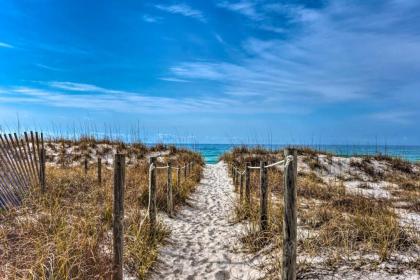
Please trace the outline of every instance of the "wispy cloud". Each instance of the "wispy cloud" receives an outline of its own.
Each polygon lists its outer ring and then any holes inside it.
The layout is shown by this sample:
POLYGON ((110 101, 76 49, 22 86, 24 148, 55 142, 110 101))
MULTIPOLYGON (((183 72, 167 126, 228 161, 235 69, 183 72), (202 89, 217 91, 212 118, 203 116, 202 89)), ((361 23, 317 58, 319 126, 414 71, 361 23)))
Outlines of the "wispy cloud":
POLYGON ((54 82, 42 82, 47 87, 25 86, 16 86, 4 88, 0 88, 0 102, 5 104, 7 103, 22 104, 36 104, 47 106, 96 110, 103 110, 130 113, 161 113, 165 114, 180 113, 226 112, 233 113, 289 112, 291 110, 296 113, 306 113, 298 108, 279 108, 263 102, 257 106, 245 100, 223 96, 201 94, 193 97, 166 97, 149 95, 137 92, 110 89, 90 84, 77 83, 71 82, 54 82))
POLYGON ((183 79, 176 78, 172 77, 160 77, 162 78, 158 78, 163 81, 174 82, 178 82, 185 83, 190 82, 190 81, 183 79))
POLYGON ((372 118, 372 119, 386 123, 407 124, 415 123, 417 120, 416 113, 411 111, 383 111, 385 112, 381 112, 373 113, 368 116, 372 118))
POLYGON ((161 18, 159 17, 149 15, 145 14, 142 18, 145 22, 154 23, 161 21, 161 18))
POLYGON ((156 8, 173 14, 177 14, 182 15, 188 17, 194 18, 203 22, 207 21, 206 20, 202 12, 198 10, 194 9, 189 6, 185 4, 176 4, 172 5, 155 5, 156 8))
POLYGON ((223 79, 225 76, 223 72, 224 67, 220 67, 218 70, 218 66, 223 66, 223 63, 215 63, 215 64, 207 62, 193 62, 191 63, 184 63, 178 66, 174 67, 170 69, 175 75, 187 78, 199 79, 218 80, 223 79))
POLYGON ((64 82, 52 81, 50 82, 43 82, 46 84, 50 87, 53 88, 57 89, 70 91, 85 92, 96 92, 114 94, 123 93, 120 91, 112 90, 104 88, 89 84, 70 82, 64 82))
POLYGON ((214 35, 217 41, 222 44, 226 44, 226 42, 224 40, 219 34, 215 33, 214 35))
MULTIPOLYGON (((413 108, 413 100, 419 100, 418 89, 418 78, 420 74, 420 35, 412 23, 420 11, 420 5, 396 5, 394 1, 384 3, 378 7, 357 1, 357 4, 332 2, 324 7, 316 10, 299 6, 284 6, 271 7, 272 17, 287 13, 288 23, 295 27, 284 31, 287 39, 266 38, 262 39, 255 37, 249 38, 242 42, 243 57, 234 62, 216 61, 186 61, 169 68, 176 77, 200 80, 217 81, 224 94, 231 96, 240 96, 247 97, 260 96, 260 100, 271 101, 279 106, 286 104, 301 105, 314 110, 317 107, 338 102, 367 102, 379 106, 386 100, 394 99, 400 94, 405 93, 411 97, 405 101, 400 98, 395 106, 413 108)), ((249 9, 245 14, 254 15, 255 6, 249 4, 237 7, 236 10, 249 9)), ((229 7, 225 2, 223 7, 229 7)))
POLYGON ((278 26, 277 21, 270 17, 270 13, 277 12, 278 6, 280 4, 266 4, 262 1, 243 0, 241 1, 228 1, 220 2, 217 6, 220 8, 226 9, 232 12, 237 13, 249 19, 253 22, 252 26, 257 29, 275 33, 284 33, 287 31, 282 27, 278 26))
POLYGON ((40 68, 52 71, 63 71, 63 69, 49 66, 44 64, 38 63, 35 64, 35 65, 40 68))
POLYGON ((0 48, 13 48, 15 47, 11 45, 4 42, 0 42, 0 48))
POLYGON ((238 2, 239 1, 231 2, 225 1, 218 4, 218 7, 224 8, 241 14, 255 20, 260 20, 264 18, 263 14, 259 13, 257 10, 256 5, 253 1, 247 0, 243 0, 238 2))
POLYGON ((168 113, 223 110, 233 101, 227 99, 207 98, 175 98, 151 96, 135 92, 108 89, 94 85, 84 84, 79 84, 71 82, 52 82, 44 84, 51 85, 46 88, 20 86, 4 88, 0 89, 0 101, 3 103, 16 103, 20 104, 25 103, 41 104, 47 106, 74 108, 97 110, 107 110, 121 112, 153 113, 162 112, 168 113), (80 94, 71 94, 71 91, 75 91, 80 94))

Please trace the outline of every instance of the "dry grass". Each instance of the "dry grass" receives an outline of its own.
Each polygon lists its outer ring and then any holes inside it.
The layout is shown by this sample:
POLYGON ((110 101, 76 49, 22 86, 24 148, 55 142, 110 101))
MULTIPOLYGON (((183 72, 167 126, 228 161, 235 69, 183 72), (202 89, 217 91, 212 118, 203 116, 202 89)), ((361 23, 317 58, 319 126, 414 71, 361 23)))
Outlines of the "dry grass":
MULTIPOLYGON (((411 250, 420 250, 420 231, 412 226, 402 226, 398 216, 392 199, 379 199, 365 197, 361 193, 347 192, 343 180, 337 177, 334 182, 328 183, 321 178, 322 170, 329 170, 319 161, 317 152, 300 149, 299 154, 311 171, 299 172, 297 185, 298 207, 298 255, 302 257, 298 265, 298 277, 322 277, 310 261, 313 257, 321 258, 322 271, 333 272, 340 266, 354 269, 358 269, 361 263, 373 265, 372 269, 382 262, 386 262, 396 256, 403 255, 411 250), (376 260, 369 259, 371 255, 378 256, 376 260)), ((253 198, 251 208, 237 200, 235 215, 238 221, 246 220, 248 229, 244 236, 240 238, 245 248, 252 252, 264 252, 268 259, 264 266, 268 278, 276 278, 281 269, 282 223, 282 211, 283 175, 281 171, 269 171, 269 187, 271 191, 269 228, 268 232, 259 232, 259 221, 258 174, 252 174, 251 179, 251 186, 253 198)), ((395 183, 400 186, 398 190, 399 199, 407 202, 411 210, 416 210, 419 205, 419 174, 415 173, 411 164, 399 159, 384 159, 389 168, 386 173, 382 173, 374 168, 373 157, 364 157, 359 160, 351 161, 350 167, 358 169, 363 174, 379 181, 392 176, 395 183)), ((248 150, 244 156, 238 152, 223 156, 224 160, 237 166, 243 166, 245 158, 250 155, 248 150)), ((403 265, 411 269, 420 270, 419 258, 414 258, 403 265)), ((279 151, 274 154, 262 153, 255 155, 258 160, 274 157, 283 154, 279 151)), ((332 159, 326 162, 332 165, 332 159)), ((364 182, 367 188, 371 187, 364 182)))
MULTIPOLYGON (((0 279, 110 279, 112 264, 112 212, 113 202, 112 195, 113 173, 112 168, 103 168, 103 182, 100 187, 96 181, 96 171, 91 169, 86 177, 80 167, 61 168, 60 165, 47 166, 47 192, 43 194, 34 189, 23 202, 21 207, 12 211, 0 211, 0 279)), ((124 235, 124 257, 126 270, 140 279, 144 279, 156 260, 158 244, 162 243, 169 232, 163 224, 158 224, 155 239, 151 239, 147 224, 138 227, 145 216, 145 204, 141 201, 147 194, 147 168, 141 164, 127 166, 126 173, 124 235)), ((179 189, 175 183, 175 205, 179 206, 194 188, 201 176, 201 159, 199 155, 184 150, 176 151, 171 156, 174 165, 194 159, 197 163, 189 179, 181 182, 179 189)), ((166 200, 165 190, 166 172, 158 182, 158 210, 165 210, 166 200)))

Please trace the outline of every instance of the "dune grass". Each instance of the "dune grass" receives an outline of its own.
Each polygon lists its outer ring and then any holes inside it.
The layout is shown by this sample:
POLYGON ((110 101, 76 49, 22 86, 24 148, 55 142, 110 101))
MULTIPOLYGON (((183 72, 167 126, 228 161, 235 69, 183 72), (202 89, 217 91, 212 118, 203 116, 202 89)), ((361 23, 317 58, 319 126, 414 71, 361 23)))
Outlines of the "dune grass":
MULTIPOLYGON (((38 189, 31 190, 20 207, 11 211, 0 211, 0 279, 110 279, 112 266, 112 240, 113 174, 112 165, 104 166, 102 170, 103 181, 100 186, 96 180, 96 169, 90 164, 87 176, 79 164, 73 164, 72 159, 63 166, 57 158, 61 153, 50 153, 50 162, 47 167, 47 193, 41 194, 38 189)), ((148 170, 143 146, 108 142, 111 147, 118 146, 118 150, 127 154, 133 153, 139 160, 127 165, 126 172, 124 234, 124 258, 126 271, 139 279, 144 279, 156 260, 158 253, 158 247, 170 233, 163 223, 158 222, 155 238, 151 239, 147 223, 140 226, 145 217, 147 205, 143 198, 148 196, 148 170)), ((192 160, 196 162, 189 178, 182 180, 179 187, 174 175, 174 207, 178 207, 185 201, 200 179, 202 170, 202 161, 199 155, 189 151, 172 148, 168 156, 174 166, 181 165, 192 160)), ((166 174, 158 174, 157 197, 159 210, 166 210, 166 174)), ((90 148, 97 149, 100 144, 91 139, 76 142, 68 141, 66 145, 76 145, 81 150, 90 148)), ((152 148, 156 150, 167 150, 167 146, 152 148)), ((51 145, 56 148, 64 144, 55 142, 51 145)))
MULTIPOLYGON (((332 164, 332 155, 326 155, 327 161, 320 161, 318 152, 302 149, 297 151, 300 159, 299 164, 306 164, 307 169, 299 169, 297 186, 298 208, 298 277, 320 277, 320 271, 334 272, 340 265, 357 270, 361 263, 370 264, 374 270, 378 264, 388 261, 392 258, 420 248, 420 231, 414 226, 401 224, 393 199, 383 199, 363 196, 362 192, 348 192, 341 177, 347 177, 352 174, 345 174, 338 176, 332 181, 323 179, 322 174, 328 173, 329 167, 325 164, 332 164), (320 261, 322 269, 315 271, 320 261), (310 261, 318 257, 316 265, 310 261), (369 256, 376 256, 373 261, 369 256)), ((267 232, 259 231, 259 171, 251 171, 252 204, 249 206, 237 199, 234 215, 237 221, 246 221, 247 231, 240 237, 245 249, 252 253, 265 254, 266 260, 263 266, 269 279, 280 274, 281 264, 283 213, 283 175, 281 170, 272 169, 268 171, 269 190, 269 228, 267 232)), ((418 195, 413 195, 420 190, 418 185, 420 173, 411 164, 399 159, 371 157, 364 157, 359 160, 351 160, 348 168, 358 169, 367 178, 378 181, 392 177, 399 186, 397 191, 400 195, 398 199, 410 200, 408 196, 412 195, 409 204, 412 211, 416 204, 414 200, 420 201, 418 195), (374 168, 374 160, 381 160, 389 169, 383 172, 374 168)), ((282 151, 267 152, 243 147, 221 156, 224 161, 244 169, 245 162, 253 162, 254 167, 261 160, 274 162, 283 158, 282 151)), ((420 270, 420 259, 415 257, 400 266, 420 270)))

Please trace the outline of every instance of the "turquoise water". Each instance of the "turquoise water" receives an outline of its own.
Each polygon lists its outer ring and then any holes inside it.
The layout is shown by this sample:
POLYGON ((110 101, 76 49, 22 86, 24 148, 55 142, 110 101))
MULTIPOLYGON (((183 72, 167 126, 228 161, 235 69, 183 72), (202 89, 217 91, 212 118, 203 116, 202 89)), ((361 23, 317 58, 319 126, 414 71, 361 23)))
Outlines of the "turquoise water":
MULTIPOLYGON (((387 146, 365 145, 306 145, 316 150, 331 152, 341 156, 366 155, 374 155, 379 153, 402 158, 414 162, 420 162, 420 146, 387 146)), ((216 163, 219 161, 219 157, 224 153, 239 145, 229 144, 197 144, 191 145, 187 144, 178 146, 187 147, 201 153, 207 163, 216 163)), ((266 148, 271 150, 275 150, 283 148, 288 145, 258 145, 266 148)), ((246 146, 255 147, 256 145, 248 145, 246 146)))

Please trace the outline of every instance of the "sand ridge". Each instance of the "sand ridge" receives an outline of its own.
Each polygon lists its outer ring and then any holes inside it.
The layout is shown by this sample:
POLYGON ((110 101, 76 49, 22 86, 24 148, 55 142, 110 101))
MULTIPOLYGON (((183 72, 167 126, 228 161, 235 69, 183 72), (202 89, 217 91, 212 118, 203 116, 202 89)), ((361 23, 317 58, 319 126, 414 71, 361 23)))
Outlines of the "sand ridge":
POLYGON ((168 246, 161 248, 158 262, 150 279, 257 279, 262 276, 258 269, 255 258, 252 262, 252 256, 238 252, 238 238, 243 231, 243 225, 231 223, 229 218, 232 214, 235 196, 233 189, 232 181, 228 176, 226 164, 221 162, 206 165, 201 182, 189 201, 190 206, 185 207, 172 219, 164 217, 164 222, 171 230, 171 235, 168 246))

